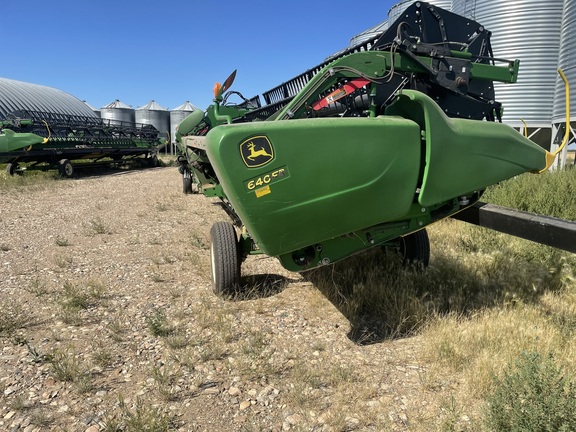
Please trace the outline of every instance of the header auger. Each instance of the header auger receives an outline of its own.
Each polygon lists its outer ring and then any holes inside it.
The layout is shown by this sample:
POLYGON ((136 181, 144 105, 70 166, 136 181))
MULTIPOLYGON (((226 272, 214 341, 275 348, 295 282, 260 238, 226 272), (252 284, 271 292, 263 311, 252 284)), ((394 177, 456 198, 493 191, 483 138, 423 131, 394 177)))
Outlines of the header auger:
POLYGON ((240 263, 250 254, 262 254, 277 257, 287 270, 303 271, 334 262, 371 247, 389 247, 398 250, 406 261, 429 262, 429 245, 425 226, 475 205, 486 187, 525 172, 538 172, 548 167, 547 151, 501 122, 502 107, 495 99, 493 81, 513 83, 518 79, 519 60, 500 60, 493 57, 489 31, 477 23, 423 2, 416 2, 380 36, 265 93, 267 105, 261 108, 256 98, 234 106, 225 103, 235 72, 220 86, 216 86, 214 102, 205 112, 195 111, 179 125, 178 139, 184 191, 219 197, 240 233, 229 223, 217 223, 212 229, 211 259, 214 291, 227 294, 240 284, 240 263))

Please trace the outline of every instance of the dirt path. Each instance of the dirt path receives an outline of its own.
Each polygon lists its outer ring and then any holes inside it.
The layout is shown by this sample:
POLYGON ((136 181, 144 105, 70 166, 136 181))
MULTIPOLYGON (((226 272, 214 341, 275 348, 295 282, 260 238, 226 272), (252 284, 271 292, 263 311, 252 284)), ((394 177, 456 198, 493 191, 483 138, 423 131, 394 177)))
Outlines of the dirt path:
POLYGON ((251 430, 430 430, 442 413, 437 390, 426 387, 425 368, 419 360, 419 339, 387 341, 367 346, 356 345, 347 337, 349 321, 313 286, 296 274, 285 272, 273 258, 250 258, 243 268, 244 274, 255 275, 253 292, 241 301, 223 300, 211 294, 209 274, 209 228, 214 221, 228 219, 216 203, 201 196, 181 195, 181 180, 175 168, 159 168, 54 182, 46 187, 18 188, 2 196, 0 215, 0 350, 0 430, 15 431, 55 430, 70 431, 143 430, 218 431, 251 430), (273 291, 263 295, 257 290, 260 283, 273 284, 273 291))

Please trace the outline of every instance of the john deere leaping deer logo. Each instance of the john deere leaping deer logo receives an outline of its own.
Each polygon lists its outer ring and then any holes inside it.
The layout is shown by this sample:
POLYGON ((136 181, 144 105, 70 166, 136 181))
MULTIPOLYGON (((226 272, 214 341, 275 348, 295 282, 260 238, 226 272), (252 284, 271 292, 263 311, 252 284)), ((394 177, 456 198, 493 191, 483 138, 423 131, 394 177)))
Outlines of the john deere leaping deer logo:
POLYGON ((240 151, 244 162, 247 167, 250 168, 260 167, 270 162, 274 157, 274 153, 273 148, 269 140, 266 136, 255 136, 243 141, 240 145, 240 151))

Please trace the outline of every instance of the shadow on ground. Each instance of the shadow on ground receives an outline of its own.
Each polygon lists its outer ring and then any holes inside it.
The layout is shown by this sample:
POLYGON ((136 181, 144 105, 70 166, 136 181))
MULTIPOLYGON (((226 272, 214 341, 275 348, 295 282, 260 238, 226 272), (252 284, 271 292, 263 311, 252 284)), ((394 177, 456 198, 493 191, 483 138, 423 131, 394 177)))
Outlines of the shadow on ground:
POLYGON ((274 296, 282 292, 287 286, 290 283, 300 281, 276 274, 258 274, 256 275, 248 275, 241 278, 240 284, 241 284, 240 288, 230 299, 234 301, 239 301, 252 300, 274 296))
POLYGON ((527 303, 534 302, 547 291, 559 289, 562 285, 561 271, 552 271, 545 265, 538 265, 533 262, 522 261, 513 255, 497 254, 490 260, 482 265, 466 264, 450 256, 440 254, 435 256, 428 269, 406 268, 392 256, 383 254, 376 248, 329 266, 306 272, 305 277, 349 320, 351 327, 348 337, 354 342, 360 344, 373 344, 388 339, 407 337, 414 334, 439 315, 448 314, 469 315, 485 308, 505 305, 515 301, 527 303))

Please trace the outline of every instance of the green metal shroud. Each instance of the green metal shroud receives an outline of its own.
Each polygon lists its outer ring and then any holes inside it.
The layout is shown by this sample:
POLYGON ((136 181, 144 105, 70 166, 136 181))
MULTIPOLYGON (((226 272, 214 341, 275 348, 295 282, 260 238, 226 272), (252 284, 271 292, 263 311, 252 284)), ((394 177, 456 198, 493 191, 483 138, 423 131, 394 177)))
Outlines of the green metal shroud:
POLYGON ((321 264, 327 264, 374 245, 381 244, 419 229, 437 220, 458 212, 478 199, 480 192, 488 186, 526 171, 537 171, 545 167, 545 151, 504 124, 448 118, 428 96, 415 90, 403 90, 384 116, 357 118, 322 118, 221 125, 207 134, 207 154, 227 197, 262 252, 279 257, 285 268, 301 271, 321 264))
POLYGON ((470 120, 449 118, 443 113, 430 97, 416 91, 404 90, 399 96, 397 101, 386 109, 386 115, 398 115, 415 121, 423 131, 426 144, 425 149, 425 164, 421 189, 417 202, 424 206, 430 206, 454 197, 468 194, 472 191, 483 190, 488 186, 528 171, 537 172, 546 167, 546 151, 535 143, 521 135, 513 128, 505 124, 470 120))
POLYGON ((33 145, 40 144, 44 141, 44 138, 34 134, 30 133, 17 133, 9 129, 5 129, 0 132, 0 153, 16 151, 17 150, 21 150, 33 145))
POLYGON ((394 220, 406 214, 413 200, 420 168, 420 131, 416 123, 399 118, 379 117, 339 119, 327 118, 271 122, 257 122, 240 125, 220 126, 208 134, 208 155, 225 191, 233 206, 262 251, 269 255, 275 256, 388 220, 394 220), (239 145, 247 139, 266 135, 274 151, 274 159, 259 168, 248 168, 242 160, 239 145), (401 150, 397 142, 405 142, 401 150))

